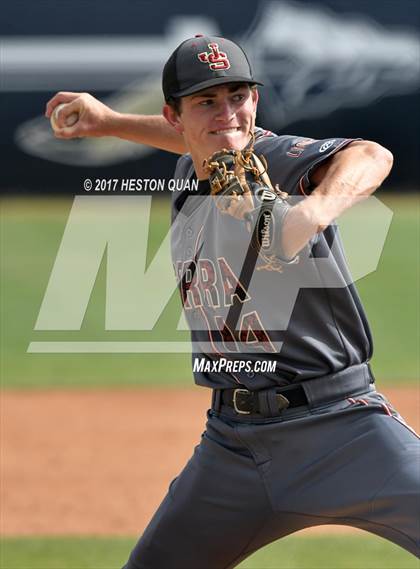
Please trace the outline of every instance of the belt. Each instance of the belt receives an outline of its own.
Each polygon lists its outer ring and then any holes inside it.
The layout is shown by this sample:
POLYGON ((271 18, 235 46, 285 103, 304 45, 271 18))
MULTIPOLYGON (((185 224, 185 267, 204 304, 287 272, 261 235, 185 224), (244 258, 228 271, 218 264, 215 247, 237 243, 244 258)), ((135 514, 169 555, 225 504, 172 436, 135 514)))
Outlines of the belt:
POLYGON ((339 372, 314 379, 309 379, 297 384, 293 384, 282 387, 273 387, 256 391, 249 390, 244 386, 239 386, 235 388, 213 390, 212 409, 217 412, 222 412, 226 409, 232 414, 262 417, 271 417, 280 415, 285 409, 303 406, 315 407, 364 393, 369 390, 369 385, 375 381, 368 363, 349 367, 339 372))

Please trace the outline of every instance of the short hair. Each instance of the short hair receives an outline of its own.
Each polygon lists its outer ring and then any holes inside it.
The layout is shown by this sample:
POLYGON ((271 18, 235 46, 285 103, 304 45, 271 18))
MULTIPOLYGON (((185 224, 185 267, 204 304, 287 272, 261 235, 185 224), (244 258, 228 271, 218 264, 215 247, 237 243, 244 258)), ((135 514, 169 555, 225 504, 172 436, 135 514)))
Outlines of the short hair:
POLYGON ((171 97, 167 102, 168 105, 174 110, 177 115, 181 115, 182 102, 182 98, 180 97, 174 98, 176 97, 171 97))

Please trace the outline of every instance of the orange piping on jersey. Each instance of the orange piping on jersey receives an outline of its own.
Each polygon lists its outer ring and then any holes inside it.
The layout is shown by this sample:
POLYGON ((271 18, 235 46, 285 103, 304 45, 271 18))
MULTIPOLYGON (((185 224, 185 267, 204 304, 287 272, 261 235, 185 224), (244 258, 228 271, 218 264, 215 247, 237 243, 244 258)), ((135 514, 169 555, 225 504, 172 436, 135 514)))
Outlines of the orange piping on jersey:
POLYGON ((305 193, 304 188, 303 182, 304 178, 304 176, 302 176, 299 181, 299 189, 302 194, 307 197, 308 197, 308 194, 305 193))

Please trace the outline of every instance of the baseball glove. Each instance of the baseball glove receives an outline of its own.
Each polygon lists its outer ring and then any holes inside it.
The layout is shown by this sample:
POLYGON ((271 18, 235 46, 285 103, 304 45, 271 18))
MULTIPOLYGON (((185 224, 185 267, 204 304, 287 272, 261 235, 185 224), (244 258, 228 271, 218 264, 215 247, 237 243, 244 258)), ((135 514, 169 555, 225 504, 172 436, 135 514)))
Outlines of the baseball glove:
POLYGON ((244 220, 247 228, 251 235, 250 246, 260 254, 265 260, 267 264, 266 268, 273 270, 280 270, 273 267, 279 266, 279 261, 282 257, 281 242, 281 226, 289 206, 287 202, 288 195, 280 190, 278 186, 273 187, 267 172, 267 164, 263 156, 257 157, 252 148, 243 150, 230 150, 224 149, 215 153, 211 157, 204 161, 204 167, 209 176, 211 194, 215 199, 216 206, 223 214, 227 214, 237 219, 244 220))

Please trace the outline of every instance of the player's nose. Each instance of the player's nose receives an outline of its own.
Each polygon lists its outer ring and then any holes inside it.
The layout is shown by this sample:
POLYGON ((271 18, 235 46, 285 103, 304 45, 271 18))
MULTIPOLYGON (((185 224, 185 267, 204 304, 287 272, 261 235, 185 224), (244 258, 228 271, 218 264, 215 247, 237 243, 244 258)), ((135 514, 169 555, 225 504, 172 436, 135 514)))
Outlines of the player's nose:
POLYGON ((233 106, 229 100, 222 100, 217 104, 216 111, 216 117, 215 115, 216 120, 221 121, 227 121, 231 119, 234 114, 234 111, 233 106))

